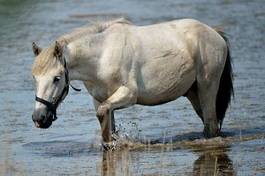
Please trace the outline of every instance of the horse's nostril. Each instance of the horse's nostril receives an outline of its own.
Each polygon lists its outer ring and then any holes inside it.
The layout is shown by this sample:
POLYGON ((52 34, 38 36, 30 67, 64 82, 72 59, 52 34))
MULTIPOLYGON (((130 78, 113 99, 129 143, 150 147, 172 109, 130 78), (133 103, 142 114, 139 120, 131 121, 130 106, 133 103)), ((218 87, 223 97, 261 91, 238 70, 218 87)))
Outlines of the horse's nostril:
POLYGON ((39 122, 39 123, 45 120, 46 118, 46 117, 45 113, 37 111, 35 111, 32 116, 33 123, 34 122, 39 122))
POLYGON ((32 117, 33 122, 35 122, 39 120, 36 115, 33 114, 32 117))
POLYGON ((41 115, 41 120, 44 120, 46 116, 45 115, 41 115))

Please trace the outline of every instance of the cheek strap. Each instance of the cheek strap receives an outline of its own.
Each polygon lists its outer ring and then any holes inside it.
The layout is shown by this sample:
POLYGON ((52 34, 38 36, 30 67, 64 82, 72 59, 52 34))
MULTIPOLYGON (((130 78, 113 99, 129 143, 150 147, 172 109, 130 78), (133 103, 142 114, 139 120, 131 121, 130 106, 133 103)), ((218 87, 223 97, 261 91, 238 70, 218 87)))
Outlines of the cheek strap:
POLYGON ((62 92, 59 97, 55 99, 55 102, 50 102, 41 98, 36 96, 35 99, 36 101, 41 103, 47 106, 48 111, 52 112, 52 121, 55 121, 57 119, 57 115, 56 111, 59 104, 67 95, 69 91, 69 85, 65 86, 62 92))

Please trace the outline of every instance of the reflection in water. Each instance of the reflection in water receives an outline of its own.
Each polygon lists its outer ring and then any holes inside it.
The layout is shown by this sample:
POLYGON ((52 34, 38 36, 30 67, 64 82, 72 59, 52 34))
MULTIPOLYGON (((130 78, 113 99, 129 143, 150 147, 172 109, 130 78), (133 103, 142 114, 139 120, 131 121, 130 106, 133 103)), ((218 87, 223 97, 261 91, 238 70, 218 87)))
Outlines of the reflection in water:
POLYGON ((226 176, 236 175, 233 168, 233 164, 232 162, 226 153, 228 149, 224 148, 215 148, 213 149, 202 149, 204 150, 199 152, 201 152, 199 158, 194 162, 193 171, 193 175, 196 176, 200 175, 201 176, 209 176, 228 175, 226 176))
POLYGON ((118 151, 109 151, 103 152, 103 155, 101 169, 101 175, 104 176, 115 176, 116 174, 119 175, 122 173, 124 175, 132 175, 132 173, 130 173, 130 165, 132 164, 131 162, 130 155, 129 151, 125 149, 126 150, 118 151))
POLYGON ((115 175, 115 165, 116 165, 114 156, 114 152, 104 152, 103 154, 102 165, 102 169, 101 171, 102 175, 115 175))
MULTIPOLYGON (((213 148, 196 149, 195 153, 199 155, 198 159, 195 160, 193 164, 193 171, 192 166, 190 172, 188 167, 181 171, 179 170, 175 172, 179 173, 197 176, 228 176, 237 175, 233 168, 233 162, 229 157, 227 153, 228 149, 221 147, 216 148, 217 147, 213 148)), ((103 153, 102 163, 100 164, 101 174, 103 176, 130 175, 134 175, 143 174, 143 172, 137 173, 137 170, 143 170, 145 166, 142 165, 144 163, 139 161, 141 157, 137 159, 132 159, 134 154, 128 150, 125 149, 121 151, 109 151, 103 153), (136 163, 143 163, 137 166, 138 168, 132 167, 136 163)), ((185 163, 185 159, 179 161, 175 164, 171 163, 177 167, 181 167, 185 163)), ((159 171, 160 165, 163 166, 163 163, 159 162, 156 166, 159 171)), ((156 172, 158 175, 162 174, 166 174, 166 172, 156 172)), ((166 161, 171 159, 168 154, 168 158, 164 158, 166 161)), ((159 160, 157 157, 155 160, 159 160)), ((176 160, 178 157, 176 155, 176 160)), ((144 171, 148 171, 148 169, 144 171)), ((150 174, 153 175, 154 173, 150 174)), ((185 151, 182 152, 185 153, 185 151)))

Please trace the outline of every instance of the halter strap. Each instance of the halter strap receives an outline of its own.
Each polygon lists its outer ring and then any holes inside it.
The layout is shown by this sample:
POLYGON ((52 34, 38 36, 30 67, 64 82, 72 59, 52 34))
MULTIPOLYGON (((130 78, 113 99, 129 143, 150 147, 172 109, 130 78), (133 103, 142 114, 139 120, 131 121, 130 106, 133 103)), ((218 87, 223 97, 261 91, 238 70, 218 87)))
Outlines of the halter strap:
POLYGON ((47 106, 48 110, 50 110, 52 113, 52 121, 55 121, 57 119, 57 115, 56 111, 59 104, 63 99, 63 98, 67 96, 69 91, 69 84, 73 90, 77 91, 81 91, 81 89, 76 88, 71 85, 69 79, 69 75, 68 70, 66 66, 66 62, 64 63, 65 73, 65 78, 66 84, 62 92, 58 97, 54 99, 54 102, 50 102, 41 98, 36 96, 35 99, 36 101, 41 103, 47 106))
POLYGON ((82 90, 78 88, 75 88, 73 85, 69 84, 73 90, 80 92, 82 90))

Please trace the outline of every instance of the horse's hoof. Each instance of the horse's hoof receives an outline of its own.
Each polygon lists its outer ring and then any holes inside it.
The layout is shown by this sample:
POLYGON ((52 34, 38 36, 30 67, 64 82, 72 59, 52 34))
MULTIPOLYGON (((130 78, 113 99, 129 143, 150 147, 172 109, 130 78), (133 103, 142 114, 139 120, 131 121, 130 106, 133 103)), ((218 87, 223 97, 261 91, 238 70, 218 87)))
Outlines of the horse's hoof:
POLYGON ((211 138, 219 136, 220 132, 220 130, 218 128, 213 130, 214 129, 204 128, 203 134, 205 138, 211 138))
POLYGON ((115 141, 111 141, 113 142, 102 142, 103 151, 112 151, 116 150, 117 145, 115 141))
POLYGON ((118 131, 114 132, 113 131, 111 136, 112 140, 111 142, 102 142, 102 146, 104 151, 112 151, 116 150, 118 146, 118 142, 117 142, 119 138, 118 131))

